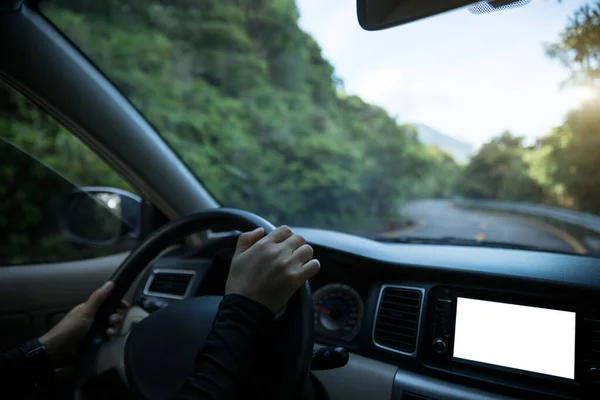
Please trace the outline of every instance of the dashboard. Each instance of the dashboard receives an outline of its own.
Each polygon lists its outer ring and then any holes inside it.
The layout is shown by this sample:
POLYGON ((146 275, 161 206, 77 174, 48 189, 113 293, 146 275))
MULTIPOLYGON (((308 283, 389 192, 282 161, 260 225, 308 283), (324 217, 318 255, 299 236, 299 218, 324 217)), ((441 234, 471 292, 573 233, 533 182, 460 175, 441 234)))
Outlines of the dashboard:
MULTIPOLYGON (((346 234, 313 229, 295 229, 312 245, 322 266, 319 274, 312 279, 316 343, 320 345, 343 346, 350 351, 356 373, 344 377, 348 388, 372 385, 384 375, 380 372, 370 380, 370 369, 361 365, 376 365, 389 376, 389 389, 381 390, 382 398, 457 399, 484 398, 547 398, 578 399, 597 398, 600 388, 600 260, 581 256, 507 249, 403 244, 384 244, 346 234)), ((227 235, 212 240, 200 250, 181 248, 156 260, 142 280, 136 292, 138 301, 154 296, 167 303, 201 295, 222 295, 237 236, 227 235)), ((332 390, 347 396, 350 391, 331 385, 332 390)))

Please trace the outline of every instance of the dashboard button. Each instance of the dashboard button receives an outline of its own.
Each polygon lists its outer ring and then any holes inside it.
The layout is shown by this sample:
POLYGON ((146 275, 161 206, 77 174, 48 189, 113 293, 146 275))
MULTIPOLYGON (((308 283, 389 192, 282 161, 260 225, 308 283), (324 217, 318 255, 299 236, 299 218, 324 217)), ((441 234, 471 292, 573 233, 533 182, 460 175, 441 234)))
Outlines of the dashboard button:
POLYGON ((596 367, 590 367, 587 372, 587 374, 588 380, 594 383, 600 383, 600 368, 596 367))
POLYGON ((441 338, 438 338, 433 341, 432 347, 435 352, 439 354, 445 353, 447 349, 447 345, 445 340, 441 338))

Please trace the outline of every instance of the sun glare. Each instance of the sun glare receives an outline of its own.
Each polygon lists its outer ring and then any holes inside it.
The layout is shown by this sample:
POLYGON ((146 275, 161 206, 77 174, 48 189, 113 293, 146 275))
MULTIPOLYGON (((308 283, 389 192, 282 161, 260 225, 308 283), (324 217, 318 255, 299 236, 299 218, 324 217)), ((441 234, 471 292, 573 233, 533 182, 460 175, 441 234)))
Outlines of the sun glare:
POLYGON ((587 86, 583 86, 579 87, 575 87, 565 90, 565 94, 569 99, 575 103, 580 103, 591 100, 596 97, 597 91, 595 88, 587 86))

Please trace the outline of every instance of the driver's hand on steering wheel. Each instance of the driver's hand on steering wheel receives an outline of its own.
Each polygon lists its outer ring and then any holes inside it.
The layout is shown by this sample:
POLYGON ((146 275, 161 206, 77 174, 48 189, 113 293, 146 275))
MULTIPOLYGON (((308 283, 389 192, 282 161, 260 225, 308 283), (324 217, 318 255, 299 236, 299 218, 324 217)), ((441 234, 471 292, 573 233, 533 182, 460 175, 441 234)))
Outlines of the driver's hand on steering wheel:
POLYGON ((276 314, 282 310, 291 297, 308 279, 317 274, 320 268, 319 260, 313 259, 313 250, 305 241, 303 237, 294 233, 288 226, 281 226, 265 236, 262 227, 240 235, 232 262, 226 286, 226 294, 234 293, 244 296, 264 305, 276 314))
MULTIPOLYGON (((99 308, 109 296, 114 286, 113 282, 109 281, 90 295, 86 302, 80 304, 75 307, 57 324, 49 331, 39 338, 39 342, 45 346, 47 354, 54 368, 68 365, 73 360, 81 341, 85 336, 94 322, 95 314, 99 308)), ((119 326, 121 322, 121 314, 115 313, 109 317, 109 327, 106 331, 107 337, 114 338, 117 334, 119 326)), ((120 310, 128 309, 129 305, 122 299, 120 310)))

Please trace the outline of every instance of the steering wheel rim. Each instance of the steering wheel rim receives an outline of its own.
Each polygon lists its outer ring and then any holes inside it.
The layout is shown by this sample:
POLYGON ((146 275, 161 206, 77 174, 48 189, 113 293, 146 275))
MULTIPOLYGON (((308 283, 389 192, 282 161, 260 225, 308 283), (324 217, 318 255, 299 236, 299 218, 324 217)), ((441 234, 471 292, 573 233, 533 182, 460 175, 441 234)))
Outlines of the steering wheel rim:
MULTIPOLYGON (((276 228, 266 220, 252 213, 238 209, 218 208, 197 212, 170 222, 154 232, 133 250, 114 273, 111 279, 114 283, 114 288, 109 297, 97 312, 94 322, 80 349, 78 389, 99 372, 106 370, 106 366, 98 367, 100 361, 106 364, 107 359, 114 360, 113 364, 120 364, 120 368, 115 366, 133 391, 141 398, 154 398, 151 394, 145 393, 138 381, 140 374, 133 373, 131 364, 125 356, 133 338, 122 337, 113 343, 107 342, 104 337, 108 316, 116 310, 122 298, 139 275, 163 250, 176 241, 197 232, 217 226, 227 226, 240 231, 246 231, 261 227, 265 230, 266 235, 276 228), (118 352, 123 352, 123 359, 119 360, 118 352)), ((287 305, 285 313, 278 323, 278 327, 284 334, 280 336, 271 352, 287 355, 275 361, 282 364, 276 366, 279 371, 286 370, 286 375, 273 380, 278 398, 297 398, 302 391, 302 387, 308 378, 313 345, 314 318, 311 293, 309 283, 306 283, 294 294, 287 305)), ((140 322, 135 329, 143 329, 144 321, 161 312, 166 313, 171 305, 140 322)), ((211 312, 200 311, 207 319, 211 312)), ((209 302, 213 308, 215 303, 214 297, 209 302)), ((190 301, 190 308, 199 307, 190 301)), ((79 394, 76 398, 85 398, 79 394)))

